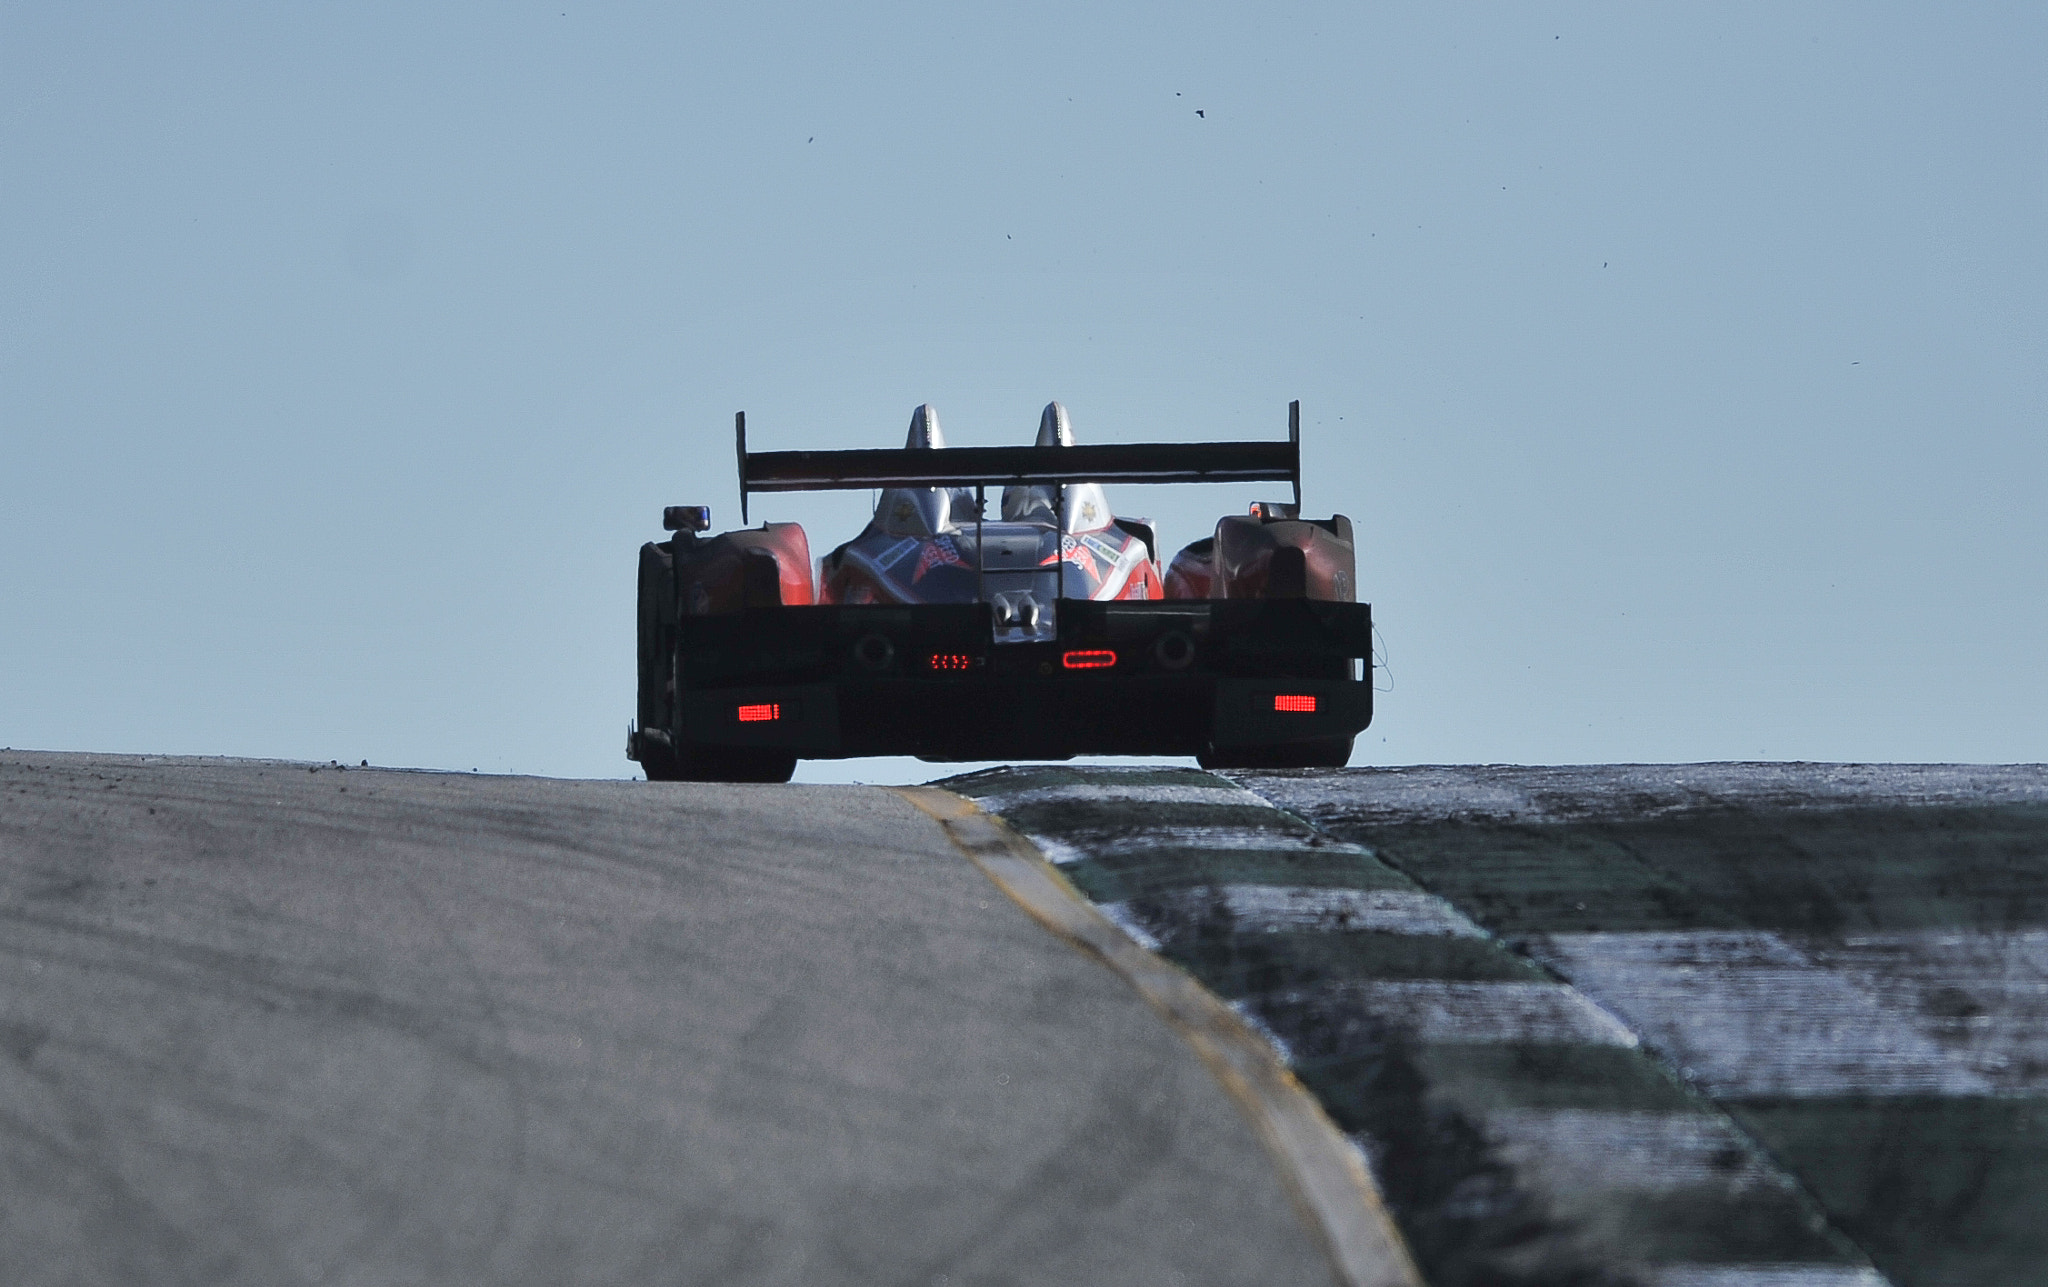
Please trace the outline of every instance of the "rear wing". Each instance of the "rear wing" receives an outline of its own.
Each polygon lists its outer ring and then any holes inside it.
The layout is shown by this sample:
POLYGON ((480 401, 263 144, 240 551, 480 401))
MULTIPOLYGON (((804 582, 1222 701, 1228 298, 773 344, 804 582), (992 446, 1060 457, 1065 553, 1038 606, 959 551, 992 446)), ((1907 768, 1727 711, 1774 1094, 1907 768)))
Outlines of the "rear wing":
POLYGON ((1284 481, 1292 483, 1295 506, 1300 504, 1299 400, 1289 404, 1289 432, 1287 441, 1249 441, 1176 444, 1097 444, 1045 447, 974 447, 748 452, 744 411, 736 414, 736 436, 743 524, 747 519, 747 500, 753 493, 907 487, 980 487, 1011 484, 1091 482, 1149 483, 1284 481))

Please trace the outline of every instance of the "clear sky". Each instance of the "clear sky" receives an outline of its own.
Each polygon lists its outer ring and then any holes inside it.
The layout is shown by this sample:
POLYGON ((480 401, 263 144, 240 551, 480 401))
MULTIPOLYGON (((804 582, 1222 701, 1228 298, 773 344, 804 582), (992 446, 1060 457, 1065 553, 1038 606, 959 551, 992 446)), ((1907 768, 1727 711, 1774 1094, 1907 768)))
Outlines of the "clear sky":
MULTIPOLYGON (((707 502, 736 522, 730 417, 744 407, 758 447, 897 445, 915 404, 933 401, 954 444, 1027 442, 1044 401, 1064 400, 1084 441, 1282 435, 1288 399, 1303 400, 1310 509, 1353 516, 1392 680, 1353 763, 1718 759, 2048 760, 2048 6, 1847 4, 1267 6, 114 5, 0 4, 0 745, 250 755, 602 777, 630 774, 635 553, 668 503, 707 502)), ((1124 488, 1111 496, 1179 546, 1259 489, 1124 488)), ((769 498, 754 517, 799 518, 826 549, 864 520, 860 495, 769 498)), ((918 779, 940 771, 911 761, 806 767, 805 778, 918 779)))

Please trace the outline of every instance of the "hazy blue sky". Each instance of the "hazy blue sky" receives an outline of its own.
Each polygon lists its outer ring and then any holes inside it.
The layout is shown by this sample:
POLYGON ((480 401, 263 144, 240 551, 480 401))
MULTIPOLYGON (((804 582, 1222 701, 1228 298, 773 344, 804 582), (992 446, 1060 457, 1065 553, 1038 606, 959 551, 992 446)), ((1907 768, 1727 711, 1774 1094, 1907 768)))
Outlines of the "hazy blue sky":
MULTIPOLYGON (((575 775, 618 775, 633 696, 634 553, 668 503, 707 502, 737 521, 729 425, 741 407, 760 447, 892 445, 928 399, 956 444, 1027 441, 1045 400, 1065 401, 1084 440, 1281 435, 1288 398, 1304 401, 1309 507, 1352 515, 1394 682, 1354 763, 1811 758, 2048 760, 2048 5, 1053 6, 119 5, 14 2, 0 11, 0 742, 18 747, 264 755, 575 775)), ((1190 541, 1259 489, 1124 489, 1111 499, 1190 541)), ((865 497, 771 498, 755 515, 803 519, 822 550, 858 528, 865 497)), ((929 777, 925 765, 869 762, 805 776, 929 777)))

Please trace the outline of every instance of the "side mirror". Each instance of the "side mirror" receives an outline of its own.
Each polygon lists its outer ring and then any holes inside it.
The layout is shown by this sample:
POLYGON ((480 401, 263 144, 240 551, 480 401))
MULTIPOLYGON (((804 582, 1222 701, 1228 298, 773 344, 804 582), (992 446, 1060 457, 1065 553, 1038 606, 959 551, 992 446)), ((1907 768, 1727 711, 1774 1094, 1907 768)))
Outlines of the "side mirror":
POLYGON ((707 531, 711 524, 711 507, 703 505, 665 506, 663 513, 663 528, 668 531, 685 531, 696 533, 707 531))

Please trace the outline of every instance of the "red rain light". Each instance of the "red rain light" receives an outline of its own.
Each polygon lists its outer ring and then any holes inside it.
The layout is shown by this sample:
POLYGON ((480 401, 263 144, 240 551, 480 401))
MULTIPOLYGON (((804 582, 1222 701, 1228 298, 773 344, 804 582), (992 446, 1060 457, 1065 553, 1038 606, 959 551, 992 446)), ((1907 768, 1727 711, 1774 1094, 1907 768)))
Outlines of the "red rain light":
POLYGON ((1281 694, 1274 697, 1274 711, 1279 712, 1304 713, 1314 713, 1317 708, 1315 695, 1299 695, 1281 694))
POLYGON ((742 704, 737 707, 736 714, 739 722, 745 723, 778 721, 780 717, 780 705, 775 703, 763 703, 759 704, 742 704))
POLYGON ((967 670, 971 668, 973 658, 967 654, 932 654, 929 659, 929 665, 932 670, 946 672, 967 670))
POLYGON ((1109 668, 1115 666, 1118 655, 1112 650, 1102 649, 1100 650, 1075 650, 1062 653, 1062 665, 1068 669, 1090 669, 1109 668))

